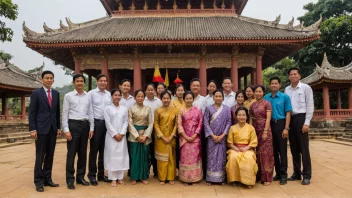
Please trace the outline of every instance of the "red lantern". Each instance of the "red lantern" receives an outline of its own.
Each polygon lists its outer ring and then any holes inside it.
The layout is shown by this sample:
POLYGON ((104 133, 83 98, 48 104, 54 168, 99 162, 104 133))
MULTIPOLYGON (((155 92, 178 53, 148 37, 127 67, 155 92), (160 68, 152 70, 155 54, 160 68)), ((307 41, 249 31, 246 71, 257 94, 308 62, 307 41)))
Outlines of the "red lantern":
POLYGON ((182 83, 183 81, 180 79, 178 74, 177 73, 177 77, 174 81, 175 84, 177 85, 182 83))

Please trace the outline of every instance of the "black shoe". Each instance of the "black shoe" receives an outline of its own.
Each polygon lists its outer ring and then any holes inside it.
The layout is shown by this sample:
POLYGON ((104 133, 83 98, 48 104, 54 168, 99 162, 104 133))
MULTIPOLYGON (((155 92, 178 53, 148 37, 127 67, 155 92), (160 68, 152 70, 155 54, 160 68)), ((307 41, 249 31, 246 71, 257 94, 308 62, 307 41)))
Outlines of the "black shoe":
POLYGON ((90 180, 90 185, 95 186, 99 185, 98 184, 98 182, 97 181, 93 179, 94 180, 90 180))
POLYGON ((76 188, 75 187, 73 183, 68 183, 67 186, 67 188, 72 190, 76 188))
POLYGON ((283 185, 287 184, 287 179, 285 178, 281 178, 280 181, 281 182, 278 184, 283 185))
POLYGON ((82 180, 78 180, 77 179, 76 184, 80 184, 85 186, 89 186, 89 183, 84 179, 80 179, 82 180))
POLYGON ((278 175, 275 175, 273 178, 273 181, 278 181, 282 178, 278 175))
POLYGON ((111 183, 112 181, 107 178, 109 177, 104 176, 102 177, 98 177, 98 181, 103 181, 104 182, 111 183))
POLYGON ((301 180, 301 176, 296 176, 298 175, 294 174, 289 178, 286 180, 290 181, 301 180))
POLYGON ((39 192, 44 192, 44 188, 43 185, 39 185, 37 186, 36 187, 36 191, 39 192))
POLYGON ((51 181, 49 182, 44 183, 44 186, 55 187, 59 187, 59 184, 56 184, 51 181))
POLYGON ((310 183, 310 179, 303 179, 302 184, 303 185, 309 185, 310 183))

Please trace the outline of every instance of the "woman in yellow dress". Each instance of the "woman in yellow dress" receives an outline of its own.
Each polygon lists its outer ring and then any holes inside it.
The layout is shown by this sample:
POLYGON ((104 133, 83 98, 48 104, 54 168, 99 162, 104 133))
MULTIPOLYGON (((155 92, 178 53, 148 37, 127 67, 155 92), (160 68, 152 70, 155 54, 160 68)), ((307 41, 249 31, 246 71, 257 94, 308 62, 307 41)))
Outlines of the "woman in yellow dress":
POLYGON ((254 96, 254 87, 250 85, 246 87, 245 90, 244 89, 247 99, 244 101, 243 106, 249 110, 251 105, 256 101, 255 97, 254 96))
POLYGON ((157 160, 158 177, 161 185, 164 185, 167 180, 171 185, 176 184, 174 180, 176 175, 176 138, 175 140, 176 133, 177 119, 178 113, 178 109, 170 106, 171 94, 167 91, 163 91, 160 96, 162 100, 163 106, 157 109, 156 110, 154 116, 155 142, 155 157, 157 160))
POLYGON ((176 87, 176 96, 177 98, 171 101, 171 102, 170 106, 174 107, 180 110, 181 109, 185 107, 186 107, 185 103, 183 99, 183 96, 186 90, 185 89, 184 85, 182 84, 178 84, 176 87))
POLYGON ((229 149, 227 152, 228 156, 227 159, 228 161, 226 165, 227 179, 228 183, 235 182, 239 182, 243 184, 247 185, 248 188, 252 188, 256 181, 256 176, 258 169, 256 161, 256 155, 254 150, 258 145, 257 138, 255 130, 253 126, 246 123, 249 119, 249 114, 247 109, 243 107, 239 107, 236 111, 237 121, 239 122, 231 127, 229 132, 227 142, 229 149))

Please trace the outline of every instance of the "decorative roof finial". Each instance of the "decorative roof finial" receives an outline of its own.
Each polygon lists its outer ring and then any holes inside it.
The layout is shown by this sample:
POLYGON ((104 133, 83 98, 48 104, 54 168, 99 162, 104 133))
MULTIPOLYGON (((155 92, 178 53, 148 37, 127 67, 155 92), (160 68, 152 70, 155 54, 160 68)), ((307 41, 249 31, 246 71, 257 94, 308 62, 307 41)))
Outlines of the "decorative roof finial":
POLYGON ((173 7, 174 10, 178 9, 177 5, 176 0, 174 0, 173 7))
POLYGON ((62 20, 60 20, 60 29, 66 31, 68 30, 68 27, 63 24, 62 20))
POLYGON ((130 10, 134 11, 135 9, 134 0, 132 0, 132 4, 130 8, 130 10))
POLYGON ((224 0, 222 0, 222 3, 221 8, 224 9, 225 9, 225 5, 224 0))
POLYGON ((190 0, 188 0, 187 9, 190 10, 191 8, 190 0))
POLYGON ((157 10, 161 10, 161 7, 160 0, 158 0, 157 6, 157 10))
POLYGON ((280 15, 276 17, 276 19, 271 23, 275 26, 277 26, 281 20, 281 13, 280 15))
POLYGON ((25 21, 23 21, 22 28, 24 32, 24 36, 28 38, 33 38, 31 37, 35 36, 39 34, 31 30, 25 25, 25 21))
POLYGON ((203 0, 201 0, 201 4, 200 7, 203 11, 204 7, 204 3, 203 0))
POLYGON ((145 0, 145 3, 143 8, 144 10, 148 10, 148 7, 147 0, 145 0))
POLYGON ((47 33, 54 32, 54 30, 48 27, 45 22, 44 23, 43 27, 45 32, 47 33))
POLYGON ((289 27, 293 27, 294 21, 294 17, 291 17, 293 18, 289 21, 288 25, 289 27))
POLYGON ((118 9, 120 10, 118 11, 123 11, 123 8, 122 1, 120 0, 118 9))

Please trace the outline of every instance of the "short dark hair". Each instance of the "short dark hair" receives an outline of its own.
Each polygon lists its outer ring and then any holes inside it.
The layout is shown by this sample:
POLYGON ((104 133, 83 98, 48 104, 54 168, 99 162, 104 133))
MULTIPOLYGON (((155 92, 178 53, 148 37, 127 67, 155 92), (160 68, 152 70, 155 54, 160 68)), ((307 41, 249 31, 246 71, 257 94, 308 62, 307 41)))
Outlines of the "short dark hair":
POLYGON ((155 91, 155 85, 152 83, 150 83, 146 85, 145 88, 145 92, 149 86, 152 86, 155 91))
POLYGON ((83 78, 85 84, 86 80, 83 74, 75 74, 73 77, 73 81, 74 83, 76 79, 79 78, 83 78))
POLYGON ((185 101, 185 97, 190 94, 194 100, 194 93, 191 91, 187 91, 183 94, 183 98, 185 101))
POLYGON ((161 85, 165 88, 163 89, 166 89, 166 85, 164 83, 160 82, 157 84, 157 88, 160 84, 161 85))
POLYGON ((259 88, 261 88, 264 93, 265 93, 266 90, 264 86, 262 85, 257 85, 254 89, 254 91, 259 88))
POLYGON ((220 89, 218 89, 214 91, 213 94, 213 98, 217 92, 220 92, 224 100, 224 94, 222 90, 220 89))
POLYGON ((194 82, 199 82, 201 85, 201 82, 199 78, 194 78, 190 81, 190 85, 194 82))
POLYGON ((109 92, 111 92, 111 96, 113 96, 115 92, 119 92, 121 96, 122 94, 122 93, 120 89, 114 88, 116 89, 113 89, 109 92))
POLYGON ((120 82, 120 86, 121 85, 126 82, 129 82, 132 87, 132 82, 128 79, 124 79, 120 82))
POLYGON ((249 122, 250 118, 249 114, 248 109, 242 106, 241 106, 237 108, 235 112, 236 117, 237 116, 239 111, 244 110, 246 114, 247 120, 246 118, 247 124, 249 122))
POLYGON ((293 67, 289 69, 287 74, 290 75, 290 72, 294 70, 295 70, 299 73, 297 74, 301 74, 301 72, 299 68, 297 67, 293 67))
POLYGON ((271 77, 269 81, 269 84, 272 82, 270 81, 277 80, 279 84, 281 83, 281 79, 279 77, 275 76, 273 77, 271 77))
POLYGON ((134 97, 136 97, 139 92, 142 92, 145 98, 145 92, 141 89, 139 89, 134 92, 134 97))
POLYGON ((214 83, 217 88, 217 84, 216 81, 212 80, 210 80, 207 85, 208 87, 210 83, 214 83))
POLYGON ((232 79, 230 77, 226 77, 222 79, 224 80, 221 82, 224 82, 226 80, 230 80, 232 84, 232 79))
POLYGON ((108 81, 108 77, 104 74, 99 74, 96 78, 96 79, 98 82, 100 78, 105 77, 108 81))
POLYGON ((160 99, 162 99, 165 94, 169 95, 169 96, 171 100, 171 95, 169 91, 168 90, 164 90, 160 95, 160 99))
POLYGON ((46 70, 47 71, 43 71, 41 75, 42 79, 43 79, 45 75, 50 74, 53 76, 54 79, 54 73, 52 71, 46 70))
POLYGON ((178 84, 175 89, 175 94, 176 92, 179 87, 183 87, 184 91, 186 91, 185 86, 182 84, 178 84))
POLYGON ((245 87, 244 91, 245 93, 247 89, 249 88, 253 91, 251 92, 254 92, 254 87, 251 85, 249 85, 245 87))
POLYGON ((243 90, 239 90, 236 92, 236 96, 235 99, 236 101, 239 94, 243 94, 244 98, 244 100, 247 100, 248 99, 244 91, 243 90))

